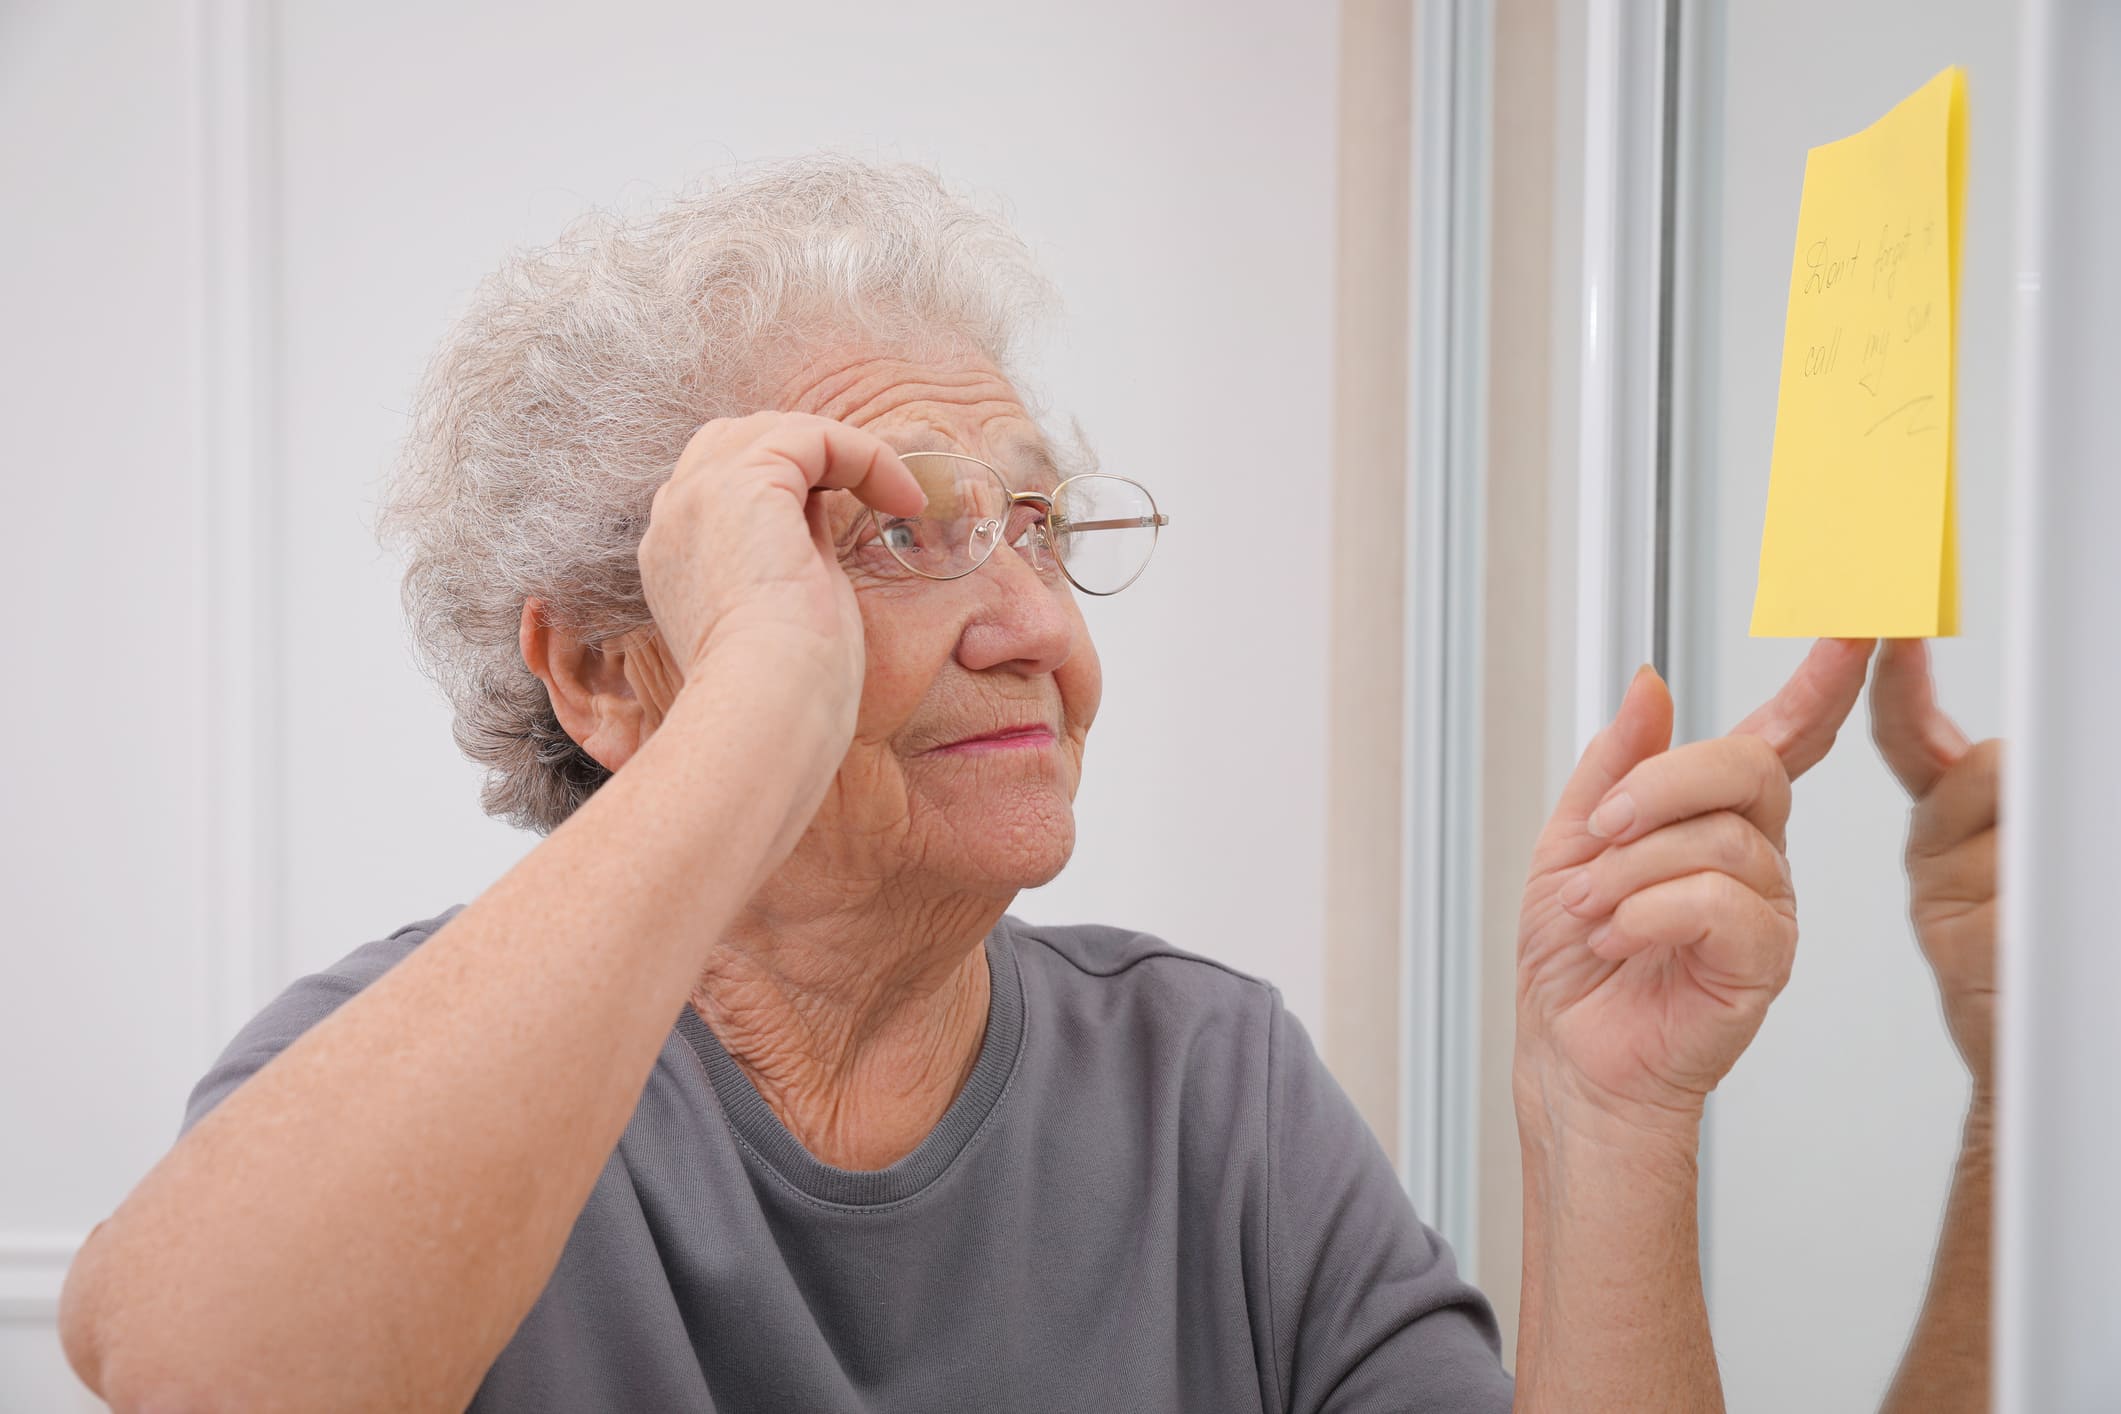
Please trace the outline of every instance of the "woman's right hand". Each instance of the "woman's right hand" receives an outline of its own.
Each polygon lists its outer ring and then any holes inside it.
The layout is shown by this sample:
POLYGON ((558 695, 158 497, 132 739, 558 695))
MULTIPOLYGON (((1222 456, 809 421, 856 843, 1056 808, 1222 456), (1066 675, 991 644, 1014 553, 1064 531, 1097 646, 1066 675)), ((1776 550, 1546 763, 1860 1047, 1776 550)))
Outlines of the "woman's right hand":
POLYGON ((764 662, 765 670, 795 674, 797 688, 823 694, 850 732, 864 672, 863 638, 852 587, 836 558, 821 490, 846 489, 870 506, 894 515, 917 515, 926 501, 916 481, 891 447, 869 432, 817 415, 767 411, 704 423, 691 437, 669 479, 657 490, 638 554, 645 598, 661 635, 687 682, 700 680, 710 657, 764 662))

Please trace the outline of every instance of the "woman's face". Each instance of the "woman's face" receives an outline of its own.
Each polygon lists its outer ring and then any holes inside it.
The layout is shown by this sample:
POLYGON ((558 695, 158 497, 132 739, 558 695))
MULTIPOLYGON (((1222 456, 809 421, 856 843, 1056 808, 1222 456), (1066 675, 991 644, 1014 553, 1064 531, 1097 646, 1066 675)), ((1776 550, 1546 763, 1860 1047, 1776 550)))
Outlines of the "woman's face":
MULTIPOLYGON (((889 558, 850 492, 827 495, 835 538, 860 607, 865 632, 866 674, 854 738, 819 814, 781 877, 815 882, 834 892, 888 888, 1005 893, 1042 883, 1057 874, 1071 854, 1083 745, 1102 693, 1099 663, 1072 588, 1046 556, 1039 568, 1006 544, 972 574, 944 582, 916 577, 889 558)), ((812 361, 784 385, 769 406, 831 417, 870 431, 901 451, 953 451, 986 460, 1017 490, 1051 490, 1058 479, 1042 437, 1008 381, 983 358, 913 363, 886 354, 842 353, 812 361)))

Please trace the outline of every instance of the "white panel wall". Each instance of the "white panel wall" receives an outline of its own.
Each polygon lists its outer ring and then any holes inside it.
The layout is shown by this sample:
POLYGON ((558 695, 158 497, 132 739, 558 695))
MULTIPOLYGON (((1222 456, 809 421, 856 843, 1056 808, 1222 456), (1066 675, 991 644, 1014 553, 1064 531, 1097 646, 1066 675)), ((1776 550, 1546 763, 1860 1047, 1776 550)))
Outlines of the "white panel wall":
MULTIPOLYGON (((1905 799, 1869 740, 1868 713, 1860 706, 1832 757, 1798 784, 1790 847, 1804 931, 1792 983, 1714 1102, 1706 1161, 1711 1311, 1733 1412, 1875 1410, 1920 1305, 1967 1090, 1904 910, 1905 799)), ((1807 1, 1725 6, 1720 286, 1710 291, 1718 409, 1714 464, 1680 469, 1709 493, 1713 563, 1705 582, 1688 585, 1712 649, 1710 726, 1725 728, 1769 695, 1803 655, 1804 643, 1747 638, 1771 443, 1790 252, 1806 148, 1859 130, 1948 63, 1968 68, 1971 136, 1959 351, 1958 454, 1963 636, 1935 645, 1942 702, 1976 740, 2000 729, 2002 535, 2010 326, 2016 27, 2012 9, 1971 0, 1875 0, 1863 5, 1807 1)))
POLYGON ((190 1080, 210 1054, 207 834, 215 803, 216 764, 200 752, 206 702, 206 571, 201 464, 198 194, 193 95, 182 10, 144 6, 121 28, 73 7, 51 6, 0 20, 0 189, 8 192, 0 274, 0 394, 9 551, 0 557, 0 602, 8 606, 12 640, 0 703, 0 738, 8 742, 4 856, 7 981, 0 985, 0 1130, 9 1136, 0 1170, 0 1408, 44 1411, 94 1406, 59 1361, 49 1313, 76 1236, 107 1211, 166 1145, 190 1080))
POLYGON ((471 898, 534 841, 483 819, 438 698, 413 671, 399 624, 395 577, 367 530, 416 372, 452 309, 507 246, 546 240, 584 206, 640 198, 741 159, 832 147, 939 162, 948 176, 1003 195, 1071 306, 1043 382, 1057 410, 1080 417, 1107 464, 1147 481, 1174 519, 1149 575, 1118 599, 1089 606, 1108 681, 1080 805, 1082 845, 1063 879, 1018 904, 1030 918, 1133 923, 1276 980, 1309 1025, 1320 1015, 1334 45, 1333 10, 1290 1, 1109 0, 1032 8, 954 3, 636 4, 18 7, 0 18, 0 167, 11 199, 0 245, 0 397, 13 534, 0 573, 20 631, 0 718, 13 747, 1 906, 15 933, 0 1003, 0 1134, 0 1409, 82 1406, 52 1339, 52 1303, 71 1246, 170 1142, 187 1088, 242 1015, 286 981, 401 923, 471 898))

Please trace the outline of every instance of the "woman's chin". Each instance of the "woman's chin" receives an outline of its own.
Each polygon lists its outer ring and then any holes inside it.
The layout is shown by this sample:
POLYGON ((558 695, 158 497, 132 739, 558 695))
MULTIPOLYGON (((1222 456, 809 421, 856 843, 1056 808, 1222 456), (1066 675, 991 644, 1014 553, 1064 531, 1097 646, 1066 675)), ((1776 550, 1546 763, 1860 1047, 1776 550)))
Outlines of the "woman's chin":
POLYGON ((1057 781, 1014 783, 956 798, 931 799, 924 802, 932 812, 928 833, 936 844, 927 861, 969 884, 1012 889, 1036 888, 1058 875, 1071 857, 1076 835, 1071 793, 1057 781))

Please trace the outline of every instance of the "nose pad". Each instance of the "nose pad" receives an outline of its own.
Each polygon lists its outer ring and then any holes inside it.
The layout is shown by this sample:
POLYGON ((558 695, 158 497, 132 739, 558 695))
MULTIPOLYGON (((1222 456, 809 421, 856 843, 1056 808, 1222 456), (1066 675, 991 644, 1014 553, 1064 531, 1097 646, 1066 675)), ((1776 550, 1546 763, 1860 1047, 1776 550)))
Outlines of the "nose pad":
POLYGON ((968 535, 967 549, 975 564, 982 562, 991 554, 1001 535, 1001 522, 991 517, 974 523, 968 535))
POLYGON ((1039 573, 1050 577, 1059 567, 1053 551, 1046 520, 1040 519, 1031 522, 1017 542, 1017 549, 1026 561, 1039 573))

